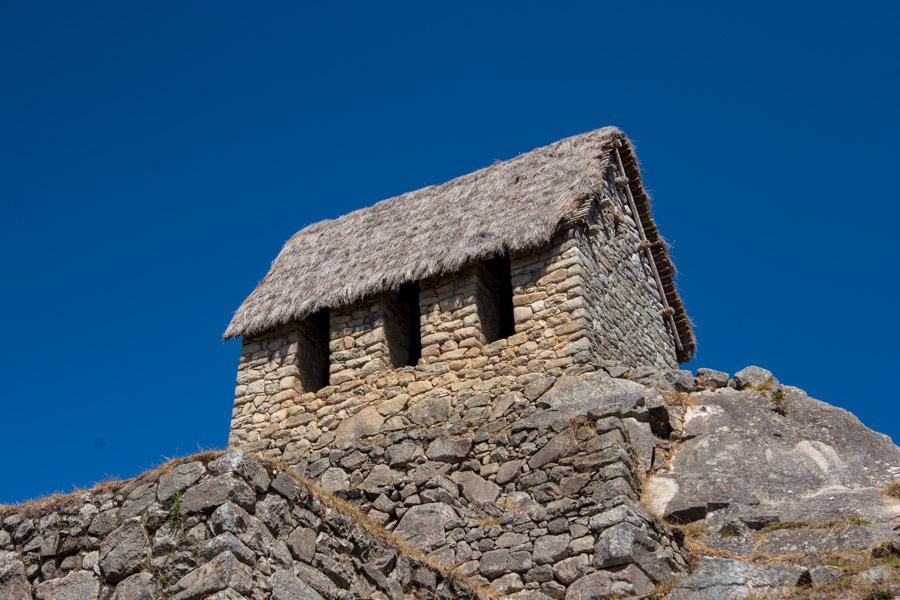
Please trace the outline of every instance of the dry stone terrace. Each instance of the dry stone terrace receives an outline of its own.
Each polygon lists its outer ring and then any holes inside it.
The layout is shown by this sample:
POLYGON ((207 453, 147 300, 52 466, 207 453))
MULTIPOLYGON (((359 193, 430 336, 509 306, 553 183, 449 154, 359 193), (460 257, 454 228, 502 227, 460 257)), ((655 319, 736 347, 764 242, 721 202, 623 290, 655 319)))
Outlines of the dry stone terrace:
POLYGON ((471 404, 460 420, 388 433, 360 434, 274 462, 234 450, 182 458, 130 481, 104 484, 94 490, 0 509, 0 598, 17 600, 138 599, 292 600, 296 598, 511 598, 526 600, 645 597, 693 600, 755 596, 862 600, 875 591, 900 591, 900 498, 900 449, 850 415, 780 383, 764 369, 751 367, 734 374, 608 365, 594 371, 535 380, 521 391, 484 405, 471 404))
MULTIPOLYGON (((667 411, 658 392, 631 381, 611 377, 606 370, 586 370, 583 374, 533 379, 520 390, 492 399, 490 394, 472 395, 455 416, 448 419, 434 405, 413 418, 424 423, 385 432, 385 419, 377 411, 366 409, 336 427, 336 438, 321 447, 305 441, 287 446, 279 458, 325 490, 350 500, 380 526, 397 533, 441 563, 503 597, 516 594, 536 598, 587 598, 600 589, 623 594, 645 593, 680 576, 688 568, 688 559, 675 533, 650 515, 639 503, 641 483, 654 462, 655 435, 669 435, 667 411)), ((694 382, 690 374, 672 370, 673 375, 694 382)))
POLYGON ((0 597, 4 600, 223 600, 259 599, 286 600, 472 597, 475 591, 463 578, 453 577, 415 552, 406 554, 407 544, 385 532, 375 535, 366 530, 357 513, 276 465, 255 460, 239 451, 208 453, 174 461, 135 480, 102 486, 94 490, 13 507, 0 507, 0 597))

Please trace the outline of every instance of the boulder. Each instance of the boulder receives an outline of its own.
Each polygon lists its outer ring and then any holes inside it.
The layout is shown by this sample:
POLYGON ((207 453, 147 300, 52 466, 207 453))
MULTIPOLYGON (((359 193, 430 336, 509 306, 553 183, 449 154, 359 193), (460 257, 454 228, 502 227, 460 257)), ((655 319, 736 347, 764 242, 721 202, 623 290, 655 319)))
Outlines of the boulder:
POLYGON ((324 598, 306 583, 295 576, 291 571, 282 569, 274 572, 270 577, 270 581, 272 592, 270 598, 272 600, 321 600, 324 598))
POLYGON ((528 464, 531 469, 539 469, 549 463, 556 462, 561 458, 577 451, 578 447, 573 430, 571 428, 567 428, 552 438, 536 453, 529 459, 528 464))
POLYGON ((471 440, 464 438, 438 438, 431 442, 426 451, 426 456, 432 460, 451 463, 460 462, 466 458, 472 446, 471 440))
POLYGON ((314 529, 304 527, 296 527, 288 537, 287 542, 291 552, 296 559, 311 564, 316 550, 317 535, 314 529))
POLYGON ((348 489, 349 485, 349 479, 345 471, 339 467, 334 466, 327 469, 320 475, 318 482, 320 488, 325 491, 331 493, 348 489))
POLYGON ((169 471, 160 476, 159 482, 156 492, 157 497, 160 501, 164 502, 177 493, 182 491, 194 483, 205 473, 205 469, 201 461, 192 461, 177 465, 169 471))
POLYGON ((225 551, 229 551, 240 561, 249 566, 254 567, 256 563, 256 554, 251 550, 232 533, 226 532, 209 539, 202 543, 197 551, 198 556, 205 561, 211 560, 220 554, 225 551))
POLYGON ((700 387, 712 390, 727 386, 729 379, 728 373, 706 368, 699 368, 696 372, 696 384, 700 387))
POLYGON ((120 510, 120 514, 121 518, 129 518, 137 516, 146 510, 152 504, 156 501, 156 490, 157 484, 154 482, 138 486, 131 491, 128 495, 120 510))
POLYGON ((760 390, 760 389, 773 388, 778 385, 778 381, 770 371, 757 366, 748 366, 735 373, 732 381, 733 385, 736 389, 744 389, 748 388, 760 390))
POLYGON ((280 472, 272 481, 271 488, 290 502, 295 502, 301 495, 301 491, 295 480, 288 473, 280 472))
POLYGON ((554 564, 568 556, 568 550, 571 539, 569 535, 565 534, 559 535, 545 535, 537 538, 534 543, 533 552, 533 559, 536 564, 554 564))
POLYGON ((403 473, 391 469, 386 465, 382 464, 378 464, 371 470, 359 487, 364 490, 369 491, 374 491, 384 487, 391 486, 396 482, 402 480, 404 476, 403 473))
POLYGON ((430 549, 438 547, 446 543, 445 530, 459 519, 451 507, 441 503, 430 503, 414 506, 406 511, 396 527, 396 532, 405 538, 415 546, 425 549, 430 549))
POLYGON ((507 564, 509 556, 509 550, 505 548, 501 549, 491 550, 484 553, 481 558, 479 564, 479 573, 489 579, 494 579, 506 573, 507 569, 507 564))
POLYGON ((52 579, 37 584, 34 588, 34 600, 97 600, 100 589, 100 583, 92 573, 82 570, 69 572, 65 577, 52 579))
POLYGON ((231 589, 242 594, 249 594, 252 588, 253 576, 253 570, 241 562, 230 552, 226 551, 178 580, 172 590, 174 594, 171 600, 197 600, 220 590, 231 589))
POLYGON ((500 487, 494 483, 485 479, 471 471, 454 472, 450 478, 461 485, 463 494, 469 501, 474 503, 479 506, 496 501, 500 491, 500 487))
POLYGON ((449 417, 451 412, 451 400, 449 396, 446 395, 442 396, 429 396, 415 399, 408 408, 406 416, 412 422, 420 426, 431 426, 437 423, 446 421, 449 417))
POLYGON ((106 580, 112 583, 116 583, 133 573, 149 558, 150 550, 150 542, 140 519, 136 518, 127 520, 118 528, 105 537, 100 545, 99 564, 100 569, 106 580))
POLYGON ((0 598, 7 600, 31 600, 31 596, 32 588, 26 576, 25 566, 16 553, 12 552, 0 551, 0 598))
POLYGON ((381 430, 386 418, 380 414, 377 409, 371 406, 367 406, 349 418, 341 422, 335 433, 335 445, 339 447, 343 444, 360 438, 378 434, 381 430))
POLYGON ((214 511, 210 517, 208 522, 214 533, 218 535, 227 532, 234 534, 238 539, 256 553, 265 555, 273 541, 273 536, 259 518, 255 517, 239 506, 230 502, 226 502, 214 511))
POLYGON ((817 586, 826 585, 835 581, 841 577, 844 571, 840 567, 829 565, 824 565, 815 567, 809 570, 811 584, 817 586))
POLYGON ((182 496, 180 511, 182 515, 188 515, 199 512, 204 512, 210 509, 221 505, 228 501, 232 501, 250 511, 254 509, 256 498, 256 494, 247 483, 229 473, 221 475, 204 480, 188 489, 182 496))
POLYGON ((250 484, 256 492, 265 492, 271 482, 266 468, 261 464, 246 454, 243 450, 236 448, 230 448, 219 457, 209 463, 207 467, 210 473, 217 476, 234 474, 250 484))
POLYGON ((160 595, 160 590, 152 574, 145 572, 140 572, 126 578, 117 585, 113 594, 110 600, 157 600, 160 595))
POLYGON ((392 468, 405 466, 422 454, 422 451, 419 445, 409 440, 406 440, 398 444, 391 444, 385 451, 388 464, 392 468))
POLYGON ((648 406, 659 393, 634 382, 623 379, 614 379, 604 372, 599 371, 576 376, 564 376, 559 378, 554 386, 544 393, 540 400, 540 406, 545 407, 513 425, 513 429, 526 428, 548 427, 555 424, 564 426, 576 417, 588 415, 593 419, 599 419, 607 416, 634 417, 642 421, 648 420, 648 406))
POLYGON ((504 485, 515 479, 521 469, 523 462, 522 460, 511 460, 500 465, 495 476, 496 483, 500 485, 504 485))
MULTIPOLYGON (((618 572, 598 571, 582 576, 568 587, 564 596, 565 600, 609 600, 616 598, 632 596, 636 593, 640 593, 628 579, 632 572, 623 570, 618 572)), ((645 593, 653 589, 651 584, 649 588, 641 585, 641 592, 645 593)))

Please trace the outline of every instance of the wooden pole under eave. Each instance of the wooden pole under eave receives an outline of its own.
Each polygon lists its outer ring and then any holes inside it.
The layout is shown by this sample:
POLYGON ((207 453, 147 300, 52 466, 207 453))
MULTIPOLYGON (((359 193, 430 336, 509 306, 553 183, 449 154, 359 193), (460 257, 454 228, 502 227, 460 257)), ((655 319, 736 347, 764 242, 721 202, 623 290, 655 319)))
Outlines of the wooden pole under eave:
MULTIPOLYGON (((618 147, 613 147, 614 152, 624 189, 637 227, 641 242, 641 246, 650 265, 656 284, 661 303, 663 307, 664 321, 670 327, 679 355, 684 351, 673 315, 674 311, 669 305, 663 284, 654 258, 652 254, 650 242, 646 238, 645 231, 630 186, 630 180, 626 174, 623 162, 618 147)), ((617 176, 616 183, 621 182, 617 176)))

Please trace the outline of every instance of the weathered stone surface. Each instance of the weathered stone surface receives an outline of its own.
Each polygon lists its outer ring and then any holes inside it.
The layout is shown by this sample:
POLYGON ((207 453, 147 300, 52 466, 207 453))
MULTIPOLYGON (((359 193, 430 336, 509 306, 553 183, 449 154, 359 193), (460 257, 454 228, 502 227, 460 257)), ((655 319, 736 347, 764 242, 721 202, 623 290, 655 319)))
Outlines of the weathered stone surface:
POLYGON ((864 570, 854 576, 853 580, 857 585, 866 586, 873 586, 883 584, 897 577, 895 571, 890 565, 879 565, 865 570, 864 570))
POLYGON ((510 482, 517 476, 521 469, 523 462, 522 460, 511 460, 500 465, 495 477, 496 484, 503 485, 510 482))
POLYGON ((451 478, 462 486, 463 495, 470 501, 479 506, 491 502, 495 501, 500 492, 500 487, 494 483, 483 478, 471 471, 454 472, 451 478))
POLYGON ((602 372, 594 372, 572 377, 566 376, 559 378, 554 386, 542 396, 540 402, 546 409, 535 413, 522 421, 521 425, 532 427, 545 427, 555 423, 566 423, 579 416, 589 416, 596 420, 607 416, 634 417, 643 420, 647 420, 647 407, 651 400, 657 393, 637 383, 622 379, 615 379, 602 372))
POLYGON ((570 538, 568 535, 545 535, 536 539, 534 543, 533 559, 536 564, 553 564, 565 558, 568 554, 568 549, 570 538))
POLYGON ((752 388, 757 389, 761 389, 767 386, 776 386, 778 382, 770 371, 757 366, 748 366, 735 373, 733 378, 734 386, 738 389, 752 388))
POLYGON ((102 573, 107 580, 113 583, 120 581, 137 570, 149 558, 150 548, 150 543, 140 519, 135 518, 126 521, 118 528, 105 537, 100 545, 99 566, 102 573))
POLYGON ((226 589, 215 593, 211 595, 203 600, 248 600, 247 597, 235 591, 230 589, 226 589))
POLYGON ((339 425, 336 432, 335 444, 340 444, 358 439, 362 437, 374 435, 380 432, 386 418, 380 414, 374 407, 366 407, 339 425))
POLYGON ((529 459, 528 464, 531 469, 538 469, 549 463, 558 461, 561 458, 568 455, 577 450, 576 441, 572 429, 566 429, 551 439, 536 453, 529 459))
POLYGON ((429 459, 444 462, 459 462, 466 458, 472 446, 471 440, 467 439, 453 438, 438 438, 429 445, 426 454, 429 459))
POLYGON ((202 476, 205 471, 203 464, 199 461, 194 461, 186 463, 179 464, 169 471, 160 476, 159 483, 156 491, 157 497, 160 501, 166 501, 178 492, 182 491, 194 483, 202 476))
POLYGON ((112 508, 97 513, 93 518, 87 532, 95 536, 104 537, 117 526, 119 519, 119 508, 112 508))
POLYGON ((389 467, 404 467, 422 454, 422 450, 418 444, 408 440, 398 444, 393 444, 386 449, 386 455, 389 467))
POLYGON ((130 576, 122 581, 117 585, 113 594, 110 600, 157 600, 160 595, 160 590, 152 574, 145 572, 141 572, 130 576))
POLYGON ((437 397, 429 397, 418 399, 410 405, 406 416, 409 420, 417 425, 424 426, 429 426, 446 421, 449 417, 451 410, 451 399, 447 396, 441 396, 437 397))
POLYGON ((317 536, 314 529, 306 527, 298 527, 292 531, 287 540, 288 545, 294 557, 298 560, 308 563, 312 563, 316 548, 316 540, 317 536))
POLYGON ((360 484, 360 488, 367 490, 376 490, 380 488, 392 485, 403 478, 403 474, 390 468, 382 463, 374 467, 364 481, 360 484))
POLYGON ((254 568, 256 560, 256 554, 242 542, 232 532, 226 532, 209 539, 202 543, 197 551, 198 556, 204 560, 209 561, 225 551, 230 551, 238 560, 254 568))
POLYGON ((817 586, 826 585, 840 578, 844 571, 840 567, 828 565, 824 565, 813 568, 809 570, 810 579, 812 584, 817 586))
POLYGON ((230 448, 219 457, 208 463, 207 468, 214 475, 226 475, 235 474, 248 483, 256 492, 265 492, 270 484, 270 479, 266 470, 260 463, 254 460, 242 450, 237 448, 230 448))
POLYGON ((69 573, 64 577, 41 582, 34 587, 34 600, 95 600, 99 597, 100 584, 96 577, 90 572, 82 570, 77 570, 69 573))
POLYGON ((539 398, 551 387, 554 381, 551 377, 543 377, 528 384, 523 390, 523 394, 528 401, 533 401, 539 398))
POLYGON ((492 582, 490 588, 502 597, 507 597, 512 594, 520 591, 524 589, 524 586, 520 576, 515 573, 509 573, 496 579, 492 582))
POLYGON ((273 479, 271 485, 272 489, 288 500, 290 502, 294 502, 300 497, 301 492, 299 487, 291 476, 284 472, 281 472, 273 479))
POLYGON ((565 600, 606 600, 634 595, 635 590, 631 583, 613 578, 613 575, 605 571, 596 571, 582 577, 569 586, 565 594, 565 600))
POLYGON ((12 552, 0 551, 0 597, 4 600, 31 600, 31 585, 26 577, 25 566, 16 553, 12 552))
POLYGON ((154 482, 136 487, 128 496, 120 510, 120 514, 122 518, 129 518, 134 517, 140 514, 156 501, 156 483, 154 482))
POLYGON ((717 389, 727 386, 729 378, 728 373, 707 368, 699 368, 696 372, 696 380, 699 385, 707 389, 717 389))
POLYGON ((319 484, 322 489, 329 492, 334 492, 348 489, 349 485, 349 480, 345 471, 339 467, 331 467, 320 475, 319 484))
POLYGON ((569 585, 581 577, 589 569, 590 561, 588 555, 583 554, 562 560, 553 565, 553 570, 555 578, 565 585, 569 585))
POLYGON ((490 579, 494 579, 502 575, 507 572, 507 564, 509 556, 509 550, 504 548, 503 549, 493 550, 485 552, 480 559, 479 568, 480 574, 490 579))
POLYGON ((751 563, 743 561, 720 558, 703 557, 697 570, 679 583, 669 596, 669 600, 727 600, 746 597, 752 595, 761 596, 768 595, 789 594, 809 576, 807 569, 797 566, 751 563))
POLYGON ((210 517, 208 523, 215 534, 232 533, 243 543, 256 552, 262 554, 266 553, 273 541, 273 537, 271 533, 262 521, 239 506, 231 502, 226 502, 217 508, 210 517))
POLYGON ((643 530, 636 526, 626 522, 605 529, 600 535, 594 548, 593 564, 600 569, 632 564, 637 565, 655 582, 667 582, 673 578, 673 557, 643 530))
POLYGON ((231 501, 248 510, 253 510, 256 499, 256 493, 243 481, 227 473, 219 476, 207 479, 190 488, 183 494, 180 509, 181 514, 187 515, 208 510, 221 505, 227 501, 231 501))
POLYGON ((429 549, 443 545, 446 541, 445 531, 447 527, 454 523, 458 518, 453 509, 443 503, 431 503, 411 507, 403 516, 397 526, 396 531, 417 547, 429 549))
POLYGON ((252 588, 253 574, 251 568, 242 563, 233 555, 226 551, 181 578, 174 586, 172 600, 195 600, 224 589, 229 588, 242 594, 248 594, 252 588))
POLYGON ((270 580, 272 592, 271 600, 321 600, 322 596, 313 589, 306 583, 297 578, 293 573, 287 570, 281 569, 272 574, 270 580))
POLYGON ((873 522, 885 522, 900 516, 900 506, 878 492, 900 473, 900 450, 887 437, 869 430, 848 412, 811 398, 794 388, 786 388, 784 399, 785 416, 773 411, 769 400, 757 392, 728 389, 691 394, 693 405, 687 408, 684 427, 687 439, 680 444, 670 467, 650 478, 644 487, 643 502, 656 513, 687 522, 706 518, 711 529, 718 530, 722 524, 718 519, 753 518, 760 514, 758 506, 764 505, 768 515, 786 521, 830 522, 846 519, 848 507, 853 507, 854 514, 873 522))

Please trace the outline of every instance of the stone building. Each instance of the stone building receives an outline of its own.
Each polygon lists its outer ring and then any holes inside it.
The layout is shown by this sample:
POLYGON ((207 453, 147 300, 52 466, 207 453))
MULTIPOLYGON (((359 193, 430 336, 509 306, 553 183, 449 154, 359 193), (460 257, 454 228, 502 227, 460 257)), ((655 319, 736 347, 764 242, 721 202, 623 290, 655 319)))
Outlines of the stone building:
POLYGON ((279 458, 290 443, 305 439, 320 447, 339 438, 353 438, 451 419, 457 406, 521 389, 536 378, 589 370, 598 363, 671 368, 693 356, 696 341, 673 279, 675 270, 654 221, 632 144, 618 128, 604 128, 563 140, 444 183, 397 196, 337 218, 305 226, 286 243, 262 281, 237 310, 224 337, 242 337, 230 441, 279 458))

